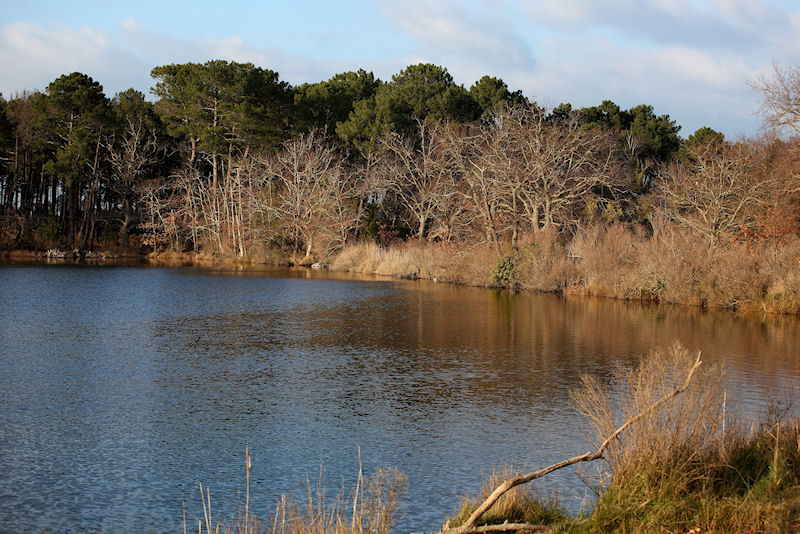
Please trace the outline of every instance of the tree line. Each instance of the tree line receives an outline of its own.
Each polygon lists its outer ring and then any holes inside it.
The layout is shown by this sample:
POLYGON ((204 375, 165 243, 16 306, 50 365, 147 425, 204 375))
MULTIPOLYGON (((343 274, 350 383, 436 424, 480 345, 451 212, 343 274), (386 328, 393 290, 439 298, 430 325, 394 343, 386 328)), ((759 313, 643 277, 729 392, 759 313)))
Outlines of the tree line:
MULTIPOLYGON (((285 256, 327 257, 356 239, 371 239, 383 244, 400 239, 514 246, 528 233, 551 227, 568 234, 587 224, 626 222, 647 230, 666 221, 685 226, 713 244, 725 239, 750 239, 797 232, 797 145, 777 137, 731 141, 707 126, 682 140, 676 122, 645 104, 625 110, 610 101, 578 110, 565 103, 550 110, 512 90, 499 78, 484 76, 469 88, 456 84, 446 68, 429 64, 410 65, 386 82, 363 70, 338 74, 325 81, 293 87, 272 71, 249 64, 217 60, 160 66, 152 69, 154 103, 132 88, 108 99, 99 83, 81 72, 58 77, 42 92, 25 92, 0 101, 0 229, 5 247, 149 247, 155 250, 195 251, 246 256, 280 249, 285 256)), ((776 78, 763 80, 764 95, 779 85, 776 78)), ((777 71, 775 75, 796 76, 796 70, 777 71)))

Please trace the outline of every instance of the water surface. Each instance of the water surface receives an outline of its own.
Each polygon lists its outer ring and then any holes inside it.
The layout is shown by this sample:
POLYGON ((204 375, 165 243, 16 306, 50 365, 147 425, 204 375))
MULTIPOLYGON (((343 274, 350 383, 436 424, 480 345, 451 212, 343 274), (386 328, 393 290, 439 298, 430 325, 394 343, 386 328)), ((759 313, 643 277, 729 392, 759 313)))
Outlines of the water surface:
MULTIPOLYGON (((202 515, 197 482, 210 486, 214 516, 229 517, 244 486, 244 446, 253 452, 252 489, 255 510, 264 516, 280 493, 301 491, 308 475, 315 482, 320 475, 330 494, 355 482, 360 455, 367 474, 379 466, 395 466, 409 477, 398 531, 436 531, 464 492, 479 488, 482 474, 497 466, 539 467, 585 451, 585 425, 569 404, 569 393, 586 373, 608 382, 618 366, 632 365, 653 348, 680 340, 688 349, 704 351, 704 360, 727 362, 731 402, 754 414, 772 399, 790 399, 797 391, 800 368, 800 328, 794 317, 739 317, 729 313, 509 293, 454 286, 286 270, 239 271, 97 266, 3 266, 0 272, 0 531, 180 531, 184 508, 188 518, 202 515)), ((545 484, 574 510, 587 492, 574 471, 551 474, 545 484)))

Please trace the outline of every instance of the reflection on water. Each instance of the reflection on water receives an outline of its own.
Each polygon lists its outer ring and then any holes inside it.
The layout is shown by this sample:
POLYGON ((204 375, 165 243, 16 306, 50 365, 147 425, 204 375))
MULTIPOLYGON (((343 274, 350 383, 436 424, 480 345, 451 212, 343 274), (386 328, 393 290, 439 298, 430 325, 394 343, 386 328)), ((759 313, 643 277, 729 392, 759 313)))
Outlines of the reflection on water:
MULTIPOLYGON (((265 515, 279 493, 299 491, 307 476, 321 475, 332 492, 356 479, 359 449, 366 470, 393 464, 410 477, 399 531, 437 530, 463 491, 477 489, 482 474, 503 465, 539 467, 585 450, 583 421, 570 409, 568 393, 586 372, 608 382, 617 367, 631 365, 655 346, 667 346, 677 339, 692 350, 703 350, 705 361, 725 361, 729 372, 729 397, 751 413, 775 398, 790 396, 798 389, 800 332, 796 318, 740 317, 727 313, 507 293, 445 285, 391 280, 370 280, 336 273, 266 269, 262 271, 53 266, 0 266, 0 449, 0 531, 180 530, 183 501, 189 516, 200 514, 197 481, 210 485, 215 511, 225 518, 235 510, 244 479, 244 447, 252 451, 255 508, 265 515)), ((574 472, 557 472, 545 483, 558 487, 560 500, 573 506, 584 497, 584 487, 574 472)))

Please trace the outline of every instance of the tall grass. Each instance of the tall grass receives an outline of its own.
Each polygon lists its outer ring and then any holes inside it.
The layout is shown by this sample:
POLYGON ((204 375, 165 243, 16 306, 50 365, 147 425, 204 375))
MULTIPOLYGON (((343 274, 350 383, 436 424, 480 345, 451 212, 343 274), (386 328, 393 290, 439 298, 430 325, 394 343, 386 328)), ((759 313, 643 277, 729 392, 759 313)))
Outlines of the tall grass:
MULTIPOLYGON (((785 410, 770 410, 758 424, 747 424, 727 406, 722 369, 717 366, 701 366, 687 389, 631 425, 605 451, 601 464, 590 464, 594 474, 587 479, 597 497, 592 510, 578 517, 566 517, 553 502, 537 498, 533 492, 515 487, 482 518, 481 524, 492 524, 528 522, 553 532, 621 532, 640 533, 663 532, 800 532, 800 420, 785 410)), ((620 372, 611 386, 586 377, 582 388, 573 394, 574 404, 588 418, 590 445, 599 446, 624 421, 630 420, 682 382, 695 359, 677 344, 668 350, 658 350, 645 357, 637 368, 620 372)), ((462 523, 481 500, 465 499, 460 512, 451 519, 451 527, 462 523)), ((510 474, 489 478, 483 491, 484 497, 510 474)))
MULTIPOLYGON (((378 469, 370 476, 364 477, 360 466, 355 488, 350 491, 343 488, 332 497, 327 494, 320 479, 314 484, 307 478, 305 494, 301 497, 285 494, 280 496, 272 508, 264 511, 263 515, 254 514, 250 499, 251 492, 249 482, 251 465, 249 451, 246 451, 247 464, 245 508, 226 520, 215 520, 211 512, 212 502, 209 489, 200 487, 203 514, 197 524, 197 533, 203 534, 389 534, 396 521, 399 502, 406 488, 406 477, 396 469, 378 469)), ((187 524, 184 516, 184 532, 188 532, 187 524)))
POLYGON ((415 241, 396 244, 384 248, 373 242, 363 242, 348 246, 333 260, 331 267, 335 269, 372 274, 425 279, 437 281, 473 285, 487 285, 491 271, 497 260, 496 251, 489 247, 481 245, 469 247, 451 243, 430 243, 422 244, 415 241))
MULTIPOLYGON (((680 531, 697 528, 703 531, 734 532, 790 531, 800 527, 800 427, 797 419, 784 421, 774 414, 766 416, 759 426, 749 427, 727 410, 721 371, 717 366, 704 369, 687 391, 664 408, 640 421, 626 432, 607 453, 603 480, 596 487, 598 496, 594 511, 587 520, 592 530, 629 532, 680 531)), ((591 422, 595 441, 602 438, 608 429, 659 397, 691 360, 686 350, 676 345, 670 351, 656 351, 636 369, 621 375, 622 397, 616 404, 608 390, 594 380, 587 379, 582 391, 574 395, 575 403, 591 422)))
POLYGON ((454 243, 400 243, 385 247, 370 243, 351 244, 334 259, 332 267, 337 269, 483 286, 496 286, 535 291, 672 303, 713 308, 799 314, 800 310, 800 238, 791 235, 780 241, 746 242, 722 241, 713 245, 679 226, 666 223, 647 236, 623 224, 589 226, 568 237, 551 229, 534 232, 521 238, 519 247, 478 245, 472 246, 454 243))

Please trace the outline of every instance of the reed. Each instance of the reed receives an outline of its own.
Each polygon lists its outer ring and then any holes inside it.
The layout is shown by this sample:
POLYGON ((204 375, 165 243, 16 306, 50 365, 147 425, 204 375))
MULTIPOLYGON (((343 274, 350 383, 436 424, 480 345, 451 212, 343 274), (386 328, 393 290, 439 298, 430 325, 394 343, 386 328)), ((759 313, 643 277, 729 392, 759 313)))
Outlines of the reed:
MULTIPOLYGON (((211 508, 212 501, 209 488, 200 484, 202 516, 198 521, 198 534, 388 534, 396 521, 399 502, 406 488, 406 477, 396 469, 377 469, 371 476, 365 477, 360 464, 355 488, 348 492, 344 487, 333 497, 328 496, 320 478, 314 484, 307 477, 305 492, 302 498, 291 495, 281 495, 272 509, 266 510, 261 519, 254 511, 250 501, 250 472, 252 465, 249 448, 245 448, 246 479, 244 512, 240 509, 233 517, 223 520, 215 520, 211 508)), ((188 531, 184 514, 184 532, 188 531)))
MULTIPOLYGON (((672 389, 696 359, 677 343, 668 350, 657 350, 643 358, 638 368, 620 371, 612 385, 585 377, 583 387, 572 395, 575 405, 586 417, 590 428, 588 440, 593 447, 605 442, 622 421, 635 421, 604 450, 600 466, 591 477, 583 473, 596 497, 592 510, 572 518, 559 511, 556 501, 539 497, 531 490, 515 486, 481 518, 480 526, 468 532, 498 531, 503 523, 526 523, 541 531, 556 532, 695 533, 718 532, 795 532, 800 530, 800 420, 787 408, 772 408, 759 423, 746 424, 728 409, 723 370, 718 366, 700 366, 693 381, 680 396, 673 396, 652 411, 647 410, 672 389)), ((445 526, 450 529, 463 523, 481 500, 465 499, 459 512, 445 526)), ((485 481, 484 497, 503 481, 512 478, 508 471, 485 481)))

